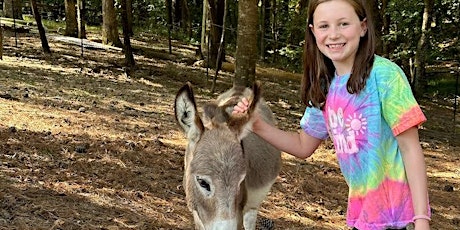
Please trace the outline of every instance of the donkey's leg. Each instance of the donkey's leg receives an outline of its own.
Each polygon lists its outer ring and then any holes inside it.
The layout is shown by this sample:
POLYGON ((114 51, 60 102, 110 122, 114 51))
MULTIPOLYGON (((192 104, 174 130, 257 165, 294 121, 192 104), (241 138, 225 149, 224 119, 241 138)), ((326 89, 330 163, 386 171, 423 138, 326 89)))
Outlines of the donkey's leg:
POLYGON ((275 181, 274 179, 262 187, 258 188, 250 188, 248 185, 247 192, 247 202, 245 206, 243 211, 244 215, 243 220, 244 229, 247 230, 255 230, 258 211, 259 207, 262 202, 266 197, 272 186, 275 181))

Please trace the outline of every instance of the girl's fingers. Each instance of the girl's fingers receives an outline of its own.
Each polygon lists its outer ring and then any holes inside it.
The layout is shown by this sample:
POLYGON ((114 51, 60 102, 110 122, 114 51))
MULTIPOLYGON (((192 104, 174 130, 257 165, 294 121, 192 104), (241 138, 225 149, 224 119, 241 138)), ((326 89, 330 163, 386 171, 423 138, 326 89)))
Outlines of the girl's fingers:
POLYGON ((245 98, 243 98, 242 101, 238 102, 237 105, 234 106, 233 111, 232 113, 235 114, 240 113, 244 113, 248 109, 249 103, 247 99, 245 98))
POLYGON ((246 107, 248 107, 249 103, 248 99, 246 98, 242 98, 242 101, 241 102, 245 104, 246 107))

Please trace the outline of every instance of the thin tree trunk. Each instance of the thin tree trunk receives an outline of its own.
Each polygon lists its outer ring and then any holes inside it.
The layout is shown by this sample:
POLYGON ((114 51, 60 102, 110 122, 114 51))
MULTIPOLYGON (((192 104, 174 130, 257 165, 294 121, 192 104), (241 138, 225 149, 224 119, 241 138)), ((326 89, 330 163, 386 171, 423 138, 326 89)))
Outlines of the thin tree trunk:
POLYGON ((422 96, 427 85, 427 81, 425 72, 426 56, 427 49, 428 45, 428 41, 427 41, 430 29, 429 27, 431 20, 434 4, 434 0, 424 0, 424 5, 425 3, 421 31, 421 35, 418 42, 417 47, 417 51, 415 55, 415 73, 413 85, 413 89, 416 96, 422 96))
POLYGON ((222 32, 223 28, 222 29, 224 10, 225 6, 224 5, 224 0, 217 0, 215 1, 208 1, 209 5, 211 22, 210 29, 210 48, 209 52, 210 60, 207 61, 213 68, 220 68, 220 66, 225 56, 225 47, 221 56, 222 59, 218 60, 217 59, 220 42, 222 32), (219 66, 214 66, 217 62, 219 66))
POLYGON ((186 0, 181 0, 181 22, 181 26, 184 32, 191 38, 192 36, 192 25, 191 21, 190 10, 188 6, 188 1, 186 0))
POLYGON ((210 51, 207 48, 207 41, 206 37, 208 25, 207 23, 208 19, 208 0, 204 0, 203 3, 202 16, 201 35, 200 50, 200 54, 201 58, 203 58, 205 52, 206 53, 210 51))
POLYGON ((84 0, 77 0, 77 13, 78 31, 78 38, 86 38, 86 24, 85 17, 86 5, 84 0))
POLYGON ((46 37, 45 30, 42 23, 40 14, 37 7, 36 0, 30 0, 32 11, 33 14, 36 21, 36 22, 40 36, 41 41, 43 50, 46 53, 51 53, 51 51, 46 37))
POLYGON ((132 36, 134 35, 133 28, 133 4, 132 6, 133 0, 126 0, 127 10, 126 8, 127 14, 127 19, 129 27, 129 31, 128 31, 130 36, 132 36))
POLYGON ((266 23, 266 15, 267 7, 269 0, 261 0, 261 9, 260 7, 261 13, 260 18, 261 18, 259 26, 260 30, 260 59, 263 60, 265 59, 265 45, 266 23))
POLYGON ((17 19, 23 19, 22 16, 22 0, 4 0, 3 2, 4 4, 4 8, 3 8, 5 16, 5 17, 17 19))
POLYGON ((127 9, 131 8, 127 5, 127 0, 121 0, 121 11, 122 9, 121 17, 123 29, 124 49, 126 67, 127 69, 127 73, 129 76, 131 68, 135 66, 135 61, 133 55, 132 48, 130 42, 130 37, 129 33, 131 32, 129 28, 130 28, 129 22, 128 19, 128 14, 127 9))
POLYGON ((257 53, 257 33, 258 17, 257 0, 240 0, 238 3, 238 13, 239 11, 238 20, 237 41, 235 75, 233 85, 248 86, 252 84, 255 80, 255 76, 257 53))
POLYGON ((273 43, 272 48, 273 52, 272 61, 275 62, 278 58, 278 15, 278 7, 277 0, 272 0, 272 21, 271 30, 273 43))
MULTIPOLYGON (((0 60, 3 60, 3 27, 0 26, 0 60)), ((1 20, 0 23, 1 25, 1 20)))
POLYGON ((224 0, 224 13, 222 27, 223 28, 219 46, 218 53, 216 61, 217 62, 216 65, 217 66, 215 74, 213 80, 211 91, 213 93, 215 92, 216 82, 219 71, 221 67, 221 57, 223 52, 225 33, 225 25, 226 25, 225 21, 227 14, 227 2, 228 1, 224 0))

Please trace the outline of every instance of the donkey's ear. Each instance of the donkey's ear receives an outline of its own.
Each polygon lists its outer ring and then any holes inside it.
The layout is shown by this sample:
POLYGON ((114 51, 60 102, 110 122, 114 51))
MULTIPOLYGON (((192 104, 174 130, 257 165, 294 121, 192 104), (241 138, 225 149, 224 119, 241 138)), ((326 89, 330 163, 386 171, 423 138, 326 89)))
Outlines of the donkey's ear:
POLYGON ((175 99, 175 103, 174 107, 175 111, 175 117, 178 123, 186 134, 187 138, 189 142, 196 143, 199 139, 201 135, 204 130, 204 126, 198 114, 197 110, 194 96, 192 88, 191 83, 187 82, 178 92, 175 99))
POLYGON ((234 114, 229 118, 227 123, 229 128, 234 132, 235 132, 240 140, 244 138, 248 134, 252 131, 254 112, 256 111, 256 107, 261 98, 261 89, 260 82, 256 81, 253 86, 253 95, 252 99, 249 99, 250 103, 246 112, 241 114, 234 114))
POLYGON ((220 106, 215 102, 213 102, 206 104, 203 108, 203 123, 206 129, 212 129, 220 126, 221 124, 225 124, 228 120, 230 116, 225 110, 225 105, 224 107, 220 106))

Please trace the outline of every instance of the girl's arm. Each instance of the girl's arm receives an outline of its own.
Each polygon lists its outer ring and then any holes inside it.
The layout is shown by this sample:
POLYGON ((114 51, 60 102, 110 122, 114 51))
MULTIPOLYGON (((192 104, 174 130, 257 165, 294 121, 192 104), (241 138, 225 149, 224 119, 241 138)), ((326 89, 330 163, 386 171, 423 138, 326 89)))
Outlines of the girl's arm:
MULTIPOLYGON (((252 131, 263 139, 268 142, 276 148, 299 158, 304 159, 312 155, 319 145, 321 144, 322 140, 311 136, 302 131, 298 132, 288 132, 281 130, 276 127, 269 124, 262 119, 255 113, 255 119, 253 124, 252 131)), ((249 103, 245 97, 234 108, 233 113, 244 113, 248 108, 249 103)))
POLYGON ((318 147, 321 144, 322 140, 316 138, 309 135, 302 131, 298 132, 288 132, 278 129, 278 128, 267 123, 261 119, 257 119, 253 125, 253 132, 271 144, 276 148, 299 158, 304 159, 312 155, 313 153, 318 147))
MULTIPOLYGON (((413 127, 400 134, 396 137, 401 150, 404 164, 412 196, 415 216, 429 216, 428 204, 429 200, 428 196, 427 179, 425 160, 422 149, 419 142, 418 130, 417 127, 413 127)), ((421 218, 415 220, 415 229, 429 229, 429 220, 421 218)))

